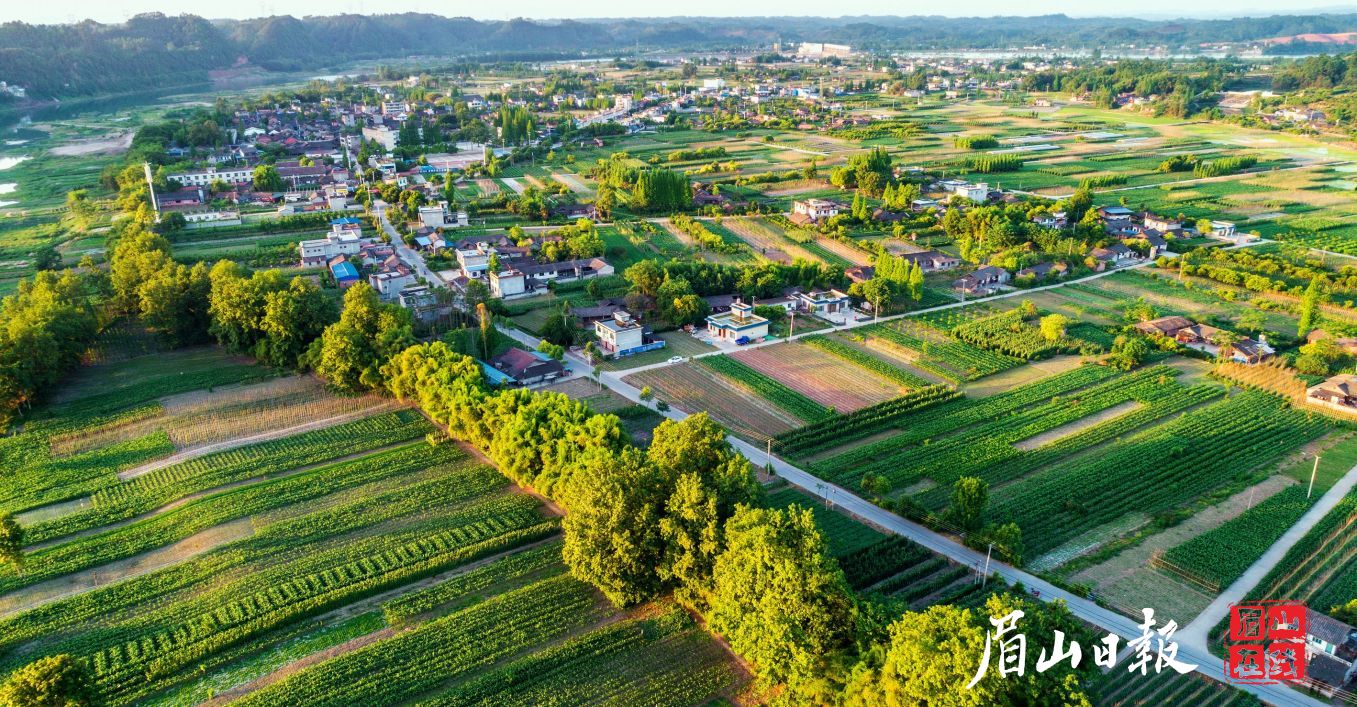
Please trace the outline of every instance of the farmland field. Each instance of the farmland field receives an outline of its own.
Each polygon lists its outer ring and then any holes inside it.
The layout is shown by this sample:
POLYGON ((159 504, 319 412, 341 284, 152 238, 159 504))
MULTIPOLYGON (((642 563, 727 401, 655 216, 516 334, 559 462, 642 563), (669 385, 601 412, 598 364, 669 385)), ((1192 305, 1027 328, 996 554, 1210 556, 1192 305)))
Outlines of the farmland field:
POLYGON ((705 411, 733 432, 748 439, 762 442, 771 436, 799 427, 802 423, 799 419, 777 408, 753 394, 729 385, 714 373, 692 362, 640 372, 626 377, 626 381, 637 387, 651 387, 657 399, 690 413, 705 411))
POLYGON ((770 376, 821 404, 840 412, 849 412, 896 397, 902 392, 899 384, 851 363, 799 343, 765 347, 735 353, 730 356, 770 376))
POLYGON ((314 686, 346 704, 359 694, 377 703, 396 698, 526 700, 540 694, 610 695, 623 702, 663 695, 662 704, 689 705, 740 692, 749 675, 682 610, 670 603, 632 612, 616 610, 593 589, 563 573, 555 513, 455 444, 429 445, 422 437, 433 428, 417 413, 366 398, 336 398, 302 377, 224 388, 192 390, 188 379, 169 386, 147 361, 134 357, 81 372, 83 393, 41 412, 31 428, 0 443, 6 464, 20 464, 3 486, 9 508, 31 511, 25 572, 0 571, 0 670, 8 672, 41 656, 65 652, 89 662, 98 698, 108 704, 182 704, 228 694, 246 704, 325 700, 314 686), (175 438, 187 445, 226 439, 228 447, 119 479, 118 470, 173 452, 175 438), (324 426, 252 442, 259 432, 327 416, 339 418, 324 426), (93 391, 115 386, 130 392, 122 407, 93 391), (85 504, 39 505, 83 493, 93 495, 85 504), (63 458, 47 458, 50 437, 69 449, 63 458), (392 672, 373 671, 373 659, 392 672))

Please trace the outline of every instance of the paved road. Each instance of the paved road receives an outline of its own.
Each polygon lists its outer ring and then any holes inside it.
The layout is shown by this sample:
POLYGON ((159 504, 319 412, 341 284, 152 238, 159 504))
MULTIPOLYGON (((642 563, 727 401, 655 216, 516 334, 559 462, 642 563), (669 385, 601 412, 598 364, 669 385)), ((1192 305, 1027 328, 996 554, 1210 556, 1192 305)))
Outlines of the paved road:
POLYGON ((394 227, 386 216, 388 206, 384 201, 378 200, 373 202, 373 209, 385 231, 389 236, 398 258, 432 286, 446 287, 447 285, 443 278, 427 266, 421 254, 406 245, 401 235, 394 227))
POLYGON ((1227 588, 1194 620, 1185 627, 1181 633, 1182 640, 1204 646, 1210 630, 1228 615, 1230 605, 1243 599, 1306 533, 1312 528, 1330 511, 1357 485, 1357 466, 1350 470, 1332 487, 1276 542, 1237 580, 1227 588))

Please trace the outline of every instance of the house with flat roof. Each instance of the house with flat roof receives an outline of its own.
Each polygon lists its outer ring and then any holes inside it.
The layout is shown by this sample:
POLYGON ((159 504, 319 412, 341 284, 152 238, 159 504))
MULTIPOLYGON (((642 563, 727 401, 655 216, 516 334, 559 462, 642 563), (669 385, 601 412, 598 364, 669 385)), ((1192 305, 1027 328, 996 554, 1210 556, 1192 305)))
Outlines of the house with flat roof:
POLYGON ((601 348, 605 353, 617 357, 621 357, 662 348, 667 344, 663 339, 656 339, 638 320, 625 310, 615 311, 612 317, 597 320, 593 326, 601 348))
POLYGON ((825 316, 839 314, 848 310, 851 304, 849 296, 845 293, 836 289, 828 290, 813 290, 809 292, 798 292, 793 295, 797 299, 799 309, 818 316, 825 316))
POLYGON ((708 333, 713 340, 735 342, 743 338, 749 341, 756 341, 767 337, 769 332, 767 319, 753 313, 753 305, 737 300, 731 303, 729 311, 710 315, 706 318, 708 333))
POLYGON ((846 206, 838 201, 826 199, 812 198, 794 201, 790 220, 801 225, 813 223, 819 223, 838 215, 846 206))

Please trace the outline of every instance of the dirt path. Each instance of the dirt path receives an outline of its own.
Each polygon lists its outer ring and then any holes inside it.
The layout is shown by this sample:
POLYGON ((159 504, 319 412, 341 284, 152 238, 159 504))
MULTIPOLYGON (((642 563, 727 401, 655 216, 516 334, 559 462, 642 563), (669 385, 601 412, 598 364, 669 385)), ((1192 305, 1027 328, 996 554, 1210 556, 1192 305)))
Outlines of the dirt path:
POLYGON ((1047 431, 1038 435, 1018 442, 1013 445, 1016 449, 1027 451, 1058 441, 1100 424, 1144 407, 1142 403, 1132 400, 1103 410, 1097 413, 1047 431))
POLYGON ((189 460, 215 452, 228 450, 255 443, 273 440, 327 427, 370 416, 384 410, 371 408, 290 427, 237 438, 186 450, 147 464, 120 472, 118 476, 120 480, 127 481, 176 463, 189 460))
POLYGON ((172 544, 138 555, 28 586, 0 597, 0 618, 114 583, 142 575, 185 560, 221 546, 250 537, 254 532, 251 518, 242 518, 215 526, 172 544))

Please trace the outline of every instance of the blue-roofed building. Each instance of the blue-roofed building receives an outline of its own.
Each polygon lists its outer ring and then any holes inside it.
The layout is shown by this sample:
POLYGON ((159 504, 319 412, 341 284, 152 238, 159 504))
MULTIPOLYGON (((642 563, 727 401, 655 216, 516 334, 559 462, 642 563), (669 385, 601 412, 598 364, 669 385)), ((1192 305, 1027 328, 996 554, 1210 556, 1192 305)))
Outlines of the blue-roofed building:
POLYGON ((356 217, 342 217, 331 220, 331 226, 346 226, 361 225, 361 220, 356 217))
POLYGON ((350 262, 345 261, 331 265, 330 270, 340 288, 346 288, 356 283, 360 280, 360 275, 356 267, 350 262))
POLYGON ((487 380, 491 386, 512 386, 517 382, 513 377, 498 370, 487 362, 477 359, 487 380))

